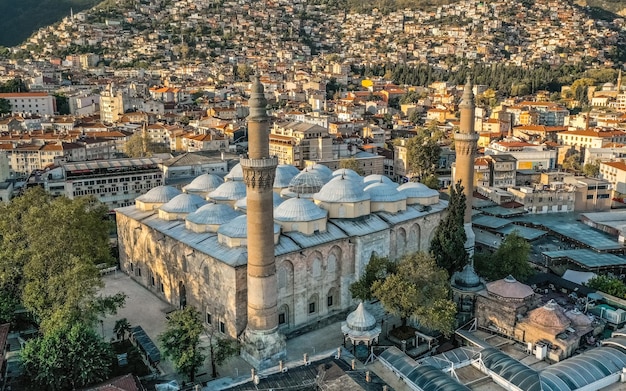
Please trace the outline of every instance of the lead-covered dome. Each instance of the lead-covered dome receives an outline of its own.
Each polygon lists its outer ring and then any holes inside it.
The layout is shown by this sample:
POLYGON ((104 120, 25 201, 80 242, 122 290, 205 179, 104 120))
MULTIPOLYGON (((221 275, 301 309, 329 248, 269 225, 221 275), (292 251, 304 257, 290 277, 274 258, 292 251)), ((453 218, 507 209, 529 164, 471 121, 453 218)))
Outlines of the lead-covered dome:
POLYGON ((477 288, 482 288, 482 282, 479 277, 474 268, 471 264, 466 264, 462 270, 453 274, 452 282, 454 286, 461 289, 474 290, 477 288))
POLYGON ((557 331, 562 331, 569 327, 571 323, 570 319, 565 314, 562 308, 552 299, 543 306, 530 311, 529 314, 529 321, 534 324, 544 328, 553 329, 557 331))
MULTIPOLYGON (((237 210, 246 211, 247 209, 247 196, 245 197, 240 199, 235 202, 234 207, 237 210)), ((272 192, 273 198, 273 208, 275 208, 281 204, 283 203, 284 199, 283 199, 276 193, 272 192)))
POLYGON ((365 185, 369 185, 369 184, 381 182, 394 185, 395 186, 399 185, 398 184, 392 181, 389 177, 379 174, 372 174, 363 178, 363 181, 365 185))
POLYGON ((353 345, 357 345, 362 342, 368 343, 376 342, 381 332, 381 327, 377 325, 376 318, 366 310, 362 302, 358 305, 357 309, 348 315, 345 322, 342 323, 342 332, 346 338, 350 339, 353 345))
POLYGON ((173 220, 186 217, 190 213, 195 212, 198 208, 207 203, 202 197, 192 194, 183 193, 178 195, 168 202, 162 205, 159 209, 159 218, 167 220, 173 220))
POLYGON ((243 181, 243 169, 240 163, 239 163, 235 165, 225 177, 226 181, 243 181))
POLYGON ((181 193, 181 191, 173 187, 169 186, 157 186, 150 190, 145 194, 138 197, 135 199, 143 202, 156 203, 165 203, 169 201, 181 193))
POLYGON ((505 299, 522 300, 528 298, 534 294, 533 290, 529 286, 517 281, 515 278, 510 275, 506 277, 506 278, 488 283, 486 287, 489 294, 505 299))
POLYGON ((224 180, 220 177, 216 175, 206 173, 208 174, 203 174, 195 178, 192 182, 187 185, 183 187, 183 192, 201 195, 205 195, 210 192, 214 190, 222 184, 224 183, 224 180))
POLYGON ((278 189, 287 188, 290 184, 293 178, 299 174, 299 170, 295 167, 291 165, 283 165, 285 164, 276 166, 276 172, 274 181, 273 188, 278 189))
POLYGON ((327 212, 319 207, 313 202, 307 199, 299 198, 292 198, 287 200, 286 200, 274 210, 274 219, 285 222, 303 222, 316 220, 326 218, 327 212))
POLYGON ((435 190, 431 189, 425 185, 421 183, 413 182, 408 182, 398 187, 396 191, 403 192, 407 197, 407 204, 411 205, 416 204, 424 205, 426 206, 436 204, 439 202, 439 192, 435 190))
POLYGON ((207 197, 210 201, 211 200, 218 202, 227 202, 233 204, 238 200, 246 196, 246 186, 243 182, 239 181, 226 181, 216 189, 208 194, 207 197))
POLYGON ((175 197, 181 194, 180 190, 177 189, 170 186, 158 186, 147 192, 147 193, 136 198, 135 203, 137 208, 144 211, 149 211, 159 207, 173 199, 175 197))
POLYGON ((365 201, 370 199, 370 195, 363 190, 363 183, 359 181, 343 176, 338 176, 323 186, 320 191, 313 196, 316 201, 327 202, 358 202, 365 201))
POLYGON ((304 198, 311 198, 313 194, 319 192, 325 183, 322 178, 320 172, 312 170, 305 169, 293 178, 290 182, 288 188, 281 191, 281 196, 289 198, 300 196, 304 198))
POLYGON ((364 190, 366 193, 370 194, 371 200, 373 202, 393 202, 405 200, 408 198, 403 192, 396 191, 396 187, 392 184, 383 182, 376 182, 367 185, 364 190))
POLYGON ((211 203, 202 206, 194 212, 189 214, 186 218, 186 227, 196 232, 216 232, 219 227, 241 215, 241 214, 228 205, 222 204, 211 203))
POLYGON ((343 168, 342 168, 335 170, 332 174, 333 178, 339 176, 344 176, 353 178, 357 178, 362 181, 362 178, 358 173, 351 169, 343 168))
POLYGON ((326 166, 321 164, 316 163, 308 167, 305 169, 319 173, 320 177, 323 181, 325 183, 329 181, 332 178, 333 174, 331 169, 326 166))
MULTIPOLYGON (((229 247, 247 246, 247 215, 241 215, 222 225, 217 229, 219 243, 223 244, 229 247)), ((273 226, 274 240, 274 244, 277 244, 280 234, 280 226, 274 223, 273 226)))

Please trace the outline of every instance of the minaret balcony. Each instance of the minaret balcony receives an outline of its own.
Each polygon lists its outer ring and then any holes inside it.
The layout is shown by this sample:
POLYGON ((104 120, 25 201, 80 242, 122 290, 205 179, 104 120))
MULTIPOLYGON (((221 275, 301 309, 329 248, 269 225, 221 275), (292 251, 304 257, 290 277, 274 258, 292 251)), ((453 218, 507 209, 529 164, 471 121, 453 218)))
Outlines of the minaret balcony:
POLYGON ((257 159, 244 158, 240 158, 240 163, 242 167, 251 168, 260 168, 258 169, 276 167, 278 164, 278 156, 272 156, 272 157, 257 159))

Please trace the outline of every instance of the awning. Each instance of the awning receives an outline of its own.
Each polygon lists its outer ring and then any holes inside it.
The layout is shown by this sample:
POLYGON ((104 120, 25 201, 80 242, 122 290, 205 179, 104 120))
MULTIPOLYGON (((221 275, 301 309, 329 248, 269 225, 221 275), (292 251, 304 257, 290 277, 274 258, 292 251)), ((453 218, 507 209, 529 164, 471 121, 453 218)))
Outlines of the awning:
POLYGON ((131 333, 132 337, 136 342, 141 351, 145 354, 150 362, 155 364, 160 362, 161 357, 159 349, 145 332, 141 326, 136 326, 131 329, 131 333))

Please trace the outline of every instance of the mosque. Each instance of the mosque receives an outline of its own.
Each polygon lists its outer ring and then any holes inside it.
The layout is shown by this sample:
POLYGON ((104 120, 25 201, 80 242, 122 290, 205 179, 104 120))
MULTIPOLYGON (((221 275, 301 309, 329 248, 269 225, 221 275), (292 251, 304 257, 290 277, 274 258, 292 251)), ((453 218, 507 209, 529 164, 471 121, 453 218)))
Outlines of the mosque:
POLYGON ((200 310, 206 322, 225 335, 247 339, 256 347, 249 357, 255 368, 270 366, 280 354, 281 344, 277 335, 289 335, 355 308, 348 286, 359 278, 372 255, 385 256, 395 259, 416 251, 428 249, 435 229, 442 218, 448 202, 439 199, 439 193, 419 183, 396 184, 386 177, 378 175, 363 177, 348 169, 333 171, 318 163, 300 171, 293 166, 279 165, 267 150, 268 124, 262 85, 257 81, 253 86, 248 121, 251 152, 223 178, 210 174, 202 174, 180 191, 172 187, 160 186, 137 198, 135 205, 116 209, 121 269, 138 282, 177 308, 191 305, 200 310))

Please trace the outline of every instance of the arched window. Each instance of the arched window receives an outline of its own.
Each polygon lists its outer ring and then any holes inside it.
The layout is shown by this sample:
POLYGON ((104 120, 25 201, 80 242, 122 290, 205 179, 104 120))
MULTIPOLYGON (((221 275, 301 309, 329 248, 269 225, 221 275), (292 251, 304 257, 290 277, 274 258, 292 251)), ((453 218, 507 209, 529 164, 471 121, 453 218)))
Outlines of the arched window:
POLYGON ((316 314, 318 311, 318 304, 319 306, 318 300, 318 296, 319 295, 315 294, 309 298, 307 312, 310 315, 316 314))
POLYGON ((204 266, 203 271, 203 275, 205 284, 209 284, 210 279, 210 275, 208 266, 204 266))
POLYGON ((337 260, 335 254, 331 253, 328 257, 327 262, 327 272, 330 273, 334 273, 336 272, 337 260))
POLYGON ((285 268, 286 267, 280 267, 278 271, 278 289, 282 289, 286 288, 287 284, 287 272, 285 268))
POLYGON ((313 261, 312 266, 312 275, 315 279, 316 278, 321 276, 321 262, 319 258, 315 258, 313 261))

